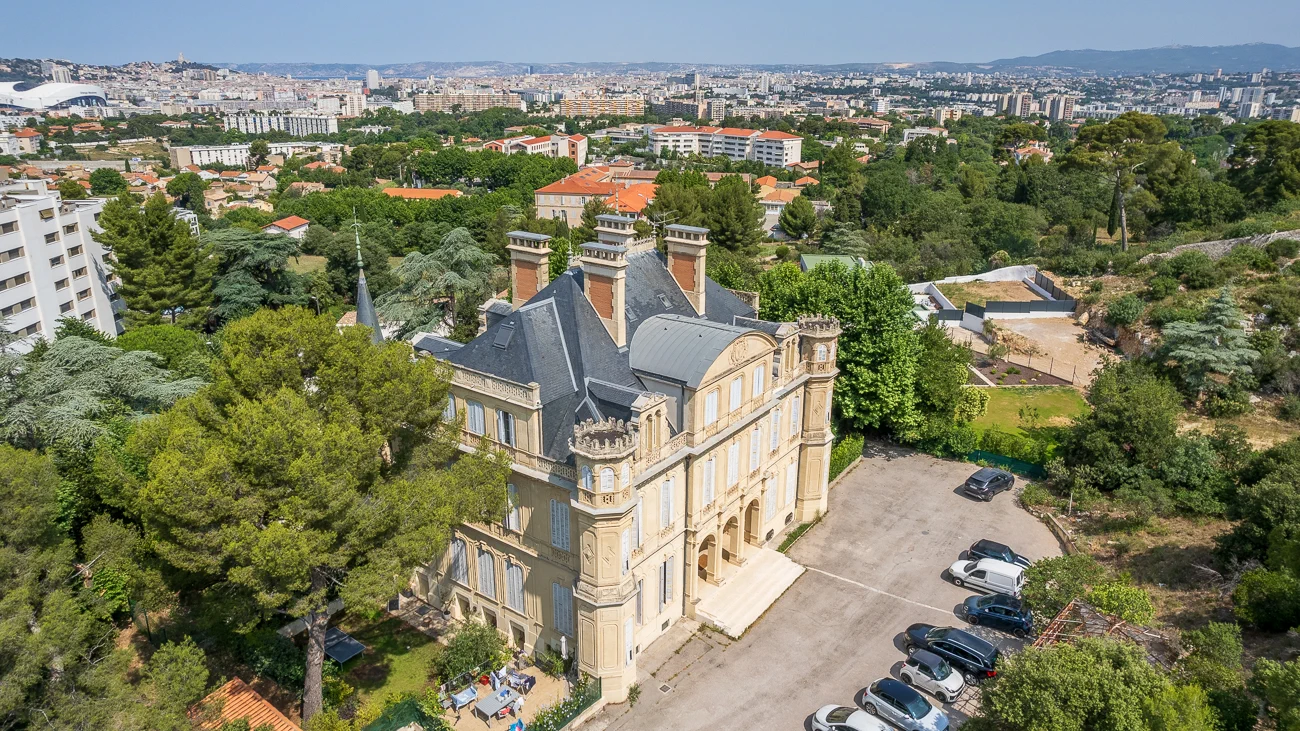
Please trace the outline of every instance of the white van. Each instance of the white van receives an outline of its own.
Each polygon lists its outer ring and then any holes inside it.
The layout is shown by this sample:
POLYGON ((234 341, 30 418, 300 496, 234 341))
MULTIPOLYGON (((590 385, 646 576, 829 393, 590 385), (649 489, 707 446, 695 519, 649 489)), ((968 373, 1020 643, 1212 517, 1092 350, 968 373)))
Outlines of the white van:
POLYGON ((968 585, 996 593, 1007 594, 1016 597, 1020 597, 1024 579, 1024 568, 1017 565, 994 559, 985 558, 977 560, 964 560, 953 563, 949 570, 955 585, 960 586, 968 585))

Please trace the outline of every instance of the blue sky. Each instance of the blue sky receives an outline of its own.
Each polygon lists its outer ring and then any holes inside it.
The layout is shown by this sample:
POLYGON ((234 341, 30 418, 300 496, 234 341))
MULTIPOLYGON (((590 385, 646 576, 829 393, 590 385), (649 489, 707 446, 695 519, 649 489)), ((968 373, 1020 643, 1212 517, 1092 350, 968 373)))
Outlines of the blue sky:
POLYGON ((1173 45, 1222 45, 1257 41, 1296 45, 1300 29, 1300 3, 1293 0, 1188 0, 1179 3, 1138 0, 956 2, 952 0, 916 2, 865 0, 655 0, 651 2, 586 2, 395 0, 341 0, 230 2, 63 0, 57 3, 7 2, 4 14, 10 29, 0 47, 0 57, 57 57, 91 63, 170 59, 182 51, 190 60, 216 62, 289 61, 379 64, 422 61, 673 61, 691 63, 830 63, 906 61, 978 61, 1078 48, 1123 49, 1173 45))

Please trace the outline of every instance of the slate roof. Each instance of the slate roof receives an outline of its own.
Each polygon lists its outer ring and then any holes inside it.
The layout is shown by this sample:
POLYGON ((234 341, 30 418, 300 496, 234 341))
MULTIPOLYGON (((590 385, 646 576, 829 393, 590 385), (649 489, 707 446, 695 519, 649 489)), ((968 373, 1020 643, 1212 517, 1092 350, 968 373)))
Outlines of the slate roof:
POLYGON ((630 418, 632 404, 646 388, 633 370, 631 360, 638 329, 654 316, 669 315, 701 323, 708 321, 730 327, 737 317, 755 317, 754 310, 712 280, 706 280, 706 316, 700 319, 656 251, 643 251, 627 255, 626 291, 628 347, 617 347, 584 294, 582 268, 571 267, 519 309, 502 318, 474 340, 456 349, 442 339, 424 335, 414 343, 417 348, 455 364, 521 384, 537 382, 540 390, 544 456, 562 462, 571 460, 568 444, 574 423, 590 418, 630 418))
POLYGON ((747 328, 713 322, 706 319, 676 315, 660 315, 646 321, 636 333, 629 350, 631 367, 636 371, 665 376, 692 389, 697 387, 714 360, 734 341, 748 332, 747 328))

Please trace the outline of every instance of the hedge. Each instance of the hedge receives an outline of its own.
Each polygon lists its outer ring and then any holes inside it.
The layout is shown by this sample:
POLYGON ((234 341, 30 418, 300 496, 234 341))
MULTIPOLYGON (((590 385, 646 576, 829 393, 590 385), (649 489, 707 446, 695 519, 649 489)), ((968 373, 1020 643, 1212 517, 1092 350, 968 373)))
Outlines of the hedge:
POLYGON ((864 438, 860 435, 850 435, 841 440, 833 449, 831 454, 828 480, 833 480, 853 463, 862 454, 864 447, 864 438))

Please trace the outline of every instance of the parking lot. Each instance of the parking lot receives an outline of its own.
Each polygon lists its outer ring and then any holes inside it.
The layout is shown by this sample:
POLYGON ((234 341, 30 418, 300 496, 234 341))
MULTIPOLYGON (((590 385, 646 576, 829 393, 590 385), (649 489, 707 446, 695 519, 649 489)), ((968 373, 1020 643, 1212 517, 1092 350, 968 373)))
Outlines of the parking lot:
MULTIPOLYGON (((829 514, 790 549, 789 556, 809 569, 742 638, 734 642, 686 621, 652 646, 639 659, 641 693, 636 707, 611 706, 586 727, 600 729, 709 729, 720 728, 805 729, 812 713, 826 703, 852 704, 859 692, 873 680, 898 673, 904 656, 900 634, 915 622, 966 627, 954 612, 972 592, 952 585, 942 573, 970 544, 981 537, 997 540, 1034 559, 1061 553, 1058 542, 1043 524, 1019 507, 1011 493, 1000 494, 990 503, 976 502, 960 493, 959 487, 976 466, 868 444, 867 457, 831 492, 829 514)), ((1020 646, 1015 639, 981 627, 974 632, 1009 650, 1020 646)), ((963 719, 973 696, 969 689, 948 711, 955 722, 963 719)))

